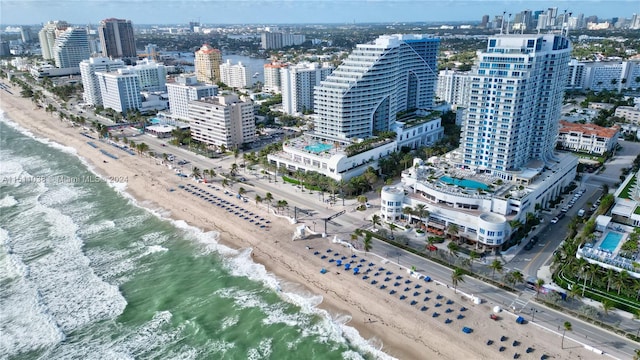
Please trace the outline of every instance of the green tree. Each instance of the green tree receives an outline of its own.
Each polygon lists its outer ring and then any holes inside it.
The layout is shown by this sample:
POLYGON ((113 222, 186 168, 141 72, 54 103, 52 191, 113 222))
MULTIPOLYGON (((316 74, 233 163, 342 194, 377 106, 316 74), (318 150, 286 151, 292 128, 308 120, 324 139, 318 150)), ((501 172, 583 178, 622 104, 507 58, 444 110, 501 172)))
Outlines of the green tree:
POLYGON ((371 250, 372 248, 372 236, 370 233, 366 233, 365 237, 363 241, 363 246, 365 253, 365 254, 371 250))
POLYGON ((472 250, 469 254, 470 264, 470 268, 472 268, 472 266, 473 262, 479 258, 480 256, 477 252, 472 250))
POLYGON ((256 206, 263 201, 262 197, 260 195, 256 194, 255 197, 256 206))
POLYGON ((570 331, 572 330, 572 326, 570 322, 566 321, 563 324, 563 332, 562 339, 561 348, 564 349, 564 340, 566 331, 570 331))
POLYGON ((268 213, 270 210, 270 205, 273 200, 274 199, 272 194, 269 192, 268 191, 265 195, 264 201, 266 201, 268 205, 268 213))
POLYGON ((464 277, 465 273, 463 269, 456 267, 452 273, 451 276, 452 284, 454 287, 454 293, 457 293, 457 287, 460 282, 465 282, 464 277))
POLYGON ((613 309, 615 304, 614 303, 612 300, 608 299, 603 299, 601 303, 601 306, 606 316, 608 313, 611 309, 613 309))
POLYGON ((538 298, 539 295, 545 283, 546 282, 542 279, 537 279, 535 283, 536 294, 536 298, 538 298))
POLYGON ((447 248, 449 252, 450 258, 457 257, 458 257, 458 253, 459 249, 458 245, 454 242, 449 242, 447 246, 447 248))
POLYGON ((492 269, 492 280, 495 276, 495 273, 498 272, 498 273, 502 273, 503 269, 503 265, 501 261, 497 259, 495 259, 489 266, 490 269, 492 269))
POLYGON ((394 237, 394 230, 397 229, 397 225, 396 225, 393 223, 388 223, 388 225, 390 232, 390 237, 393 241, 394 237))
POLYGON ((371 217, 371 222, 373 226, 374 229, 376 229, 376 225, 380 226, 381 224, 381 219, 379 215, 375 214, 371 217))
POLYGON ((192 172, 192 176, 196 179, 200 179, 201 177, 201 173, 199 168, 197 167, 193 167, 192 172))

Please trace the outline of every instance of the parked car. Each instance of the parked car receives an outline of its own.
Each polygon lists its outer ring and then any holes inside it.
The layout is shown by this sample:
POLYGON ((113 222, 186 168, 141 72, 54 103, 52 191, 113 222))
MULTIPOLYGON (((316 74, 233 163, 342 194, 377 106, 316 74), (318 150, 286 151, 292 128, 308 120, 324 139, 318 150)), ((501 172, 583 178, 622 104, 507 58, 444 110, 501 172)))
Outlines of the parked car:
POLYGON ((533 248, 534 244, 532 241, 530 241, 525 245, 524 249, 527 250, 531 250, 533 248))
POLYGON ((557 216, 551 219, 551 223, 554 224, 558 222, 559 220, 559 219, 557 216))
POLYGON ((533 236, 530 241, 534 244, 535 244, 539 241, 539 237, 537 236, 533 236))

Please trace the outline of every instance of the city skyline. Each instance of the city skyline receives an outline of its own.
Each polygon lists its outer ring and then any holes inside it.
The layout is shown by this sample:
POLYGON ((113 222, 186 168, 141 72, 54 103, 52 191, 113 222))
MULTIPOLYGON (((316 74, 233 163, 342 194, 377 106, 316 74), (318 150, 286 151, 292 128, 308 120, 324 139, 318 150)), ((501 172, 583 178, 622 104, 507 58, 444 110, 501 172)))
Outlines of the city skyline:
POLYGON ((479 22, 483 15, 496 16, 504 12, 514 14, 526 9, 541 10, 556 6, 559 12, 566 10, 574 14, 595 15, 603 19, 615 17, 630 17, 634 13, 640 13, 640 6, 638 2, 630 0, 602 1, 597 0, 585 1, 568 0, 556 1, 515 1, 454 0, 444 1, 422 0, 415 1, 397 0, 336 0, 322 1, 318 0, 304 1, 278 0, 242 0, 231 2, 215 0, 153 2, 149 0, 82 1, 68 0, 52 3, 39 0, 0 0, 3 9, 0 24, 11 25, 43 23, 53 19, 62 19, 74 24, 98 24, 102 19, 113 17, 130 19, 134 24, 184 24, 190 21, 199 21, 203 24, 289 24, 405 22, 479 22))

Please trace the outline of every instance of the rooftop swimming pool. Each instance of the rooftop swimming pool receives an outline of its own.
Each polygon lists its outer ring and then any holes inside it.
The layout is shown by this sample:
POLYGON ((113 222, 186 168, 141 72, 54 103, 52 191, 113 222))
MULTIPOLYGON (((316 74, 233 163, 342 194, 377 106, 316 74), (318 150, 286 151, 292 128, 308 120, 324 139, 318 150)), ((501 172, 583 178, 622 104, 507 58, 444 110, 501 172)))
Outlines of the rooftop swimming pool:
POLYGON ((314 144, 310 145, 304 147, 305 150, 315 153, 319 153, 330 150, 333 146, 334 145, 319 142, 319 143, 314 144))
POLYGON ((611 252, 613 252, 617 247, 622 238, 622 234, 620 233, 612 232, 608 232, 605 237, 602 241, 600 245, 600 249, 605 250, 611 252))
POLYGON ((467 188, 486 190, 488 190, 488 186, 486 184, 476 181, 464 179, 455 179, 448 176, 440 176, 440 181, 450 185, 455 185, 467 188))

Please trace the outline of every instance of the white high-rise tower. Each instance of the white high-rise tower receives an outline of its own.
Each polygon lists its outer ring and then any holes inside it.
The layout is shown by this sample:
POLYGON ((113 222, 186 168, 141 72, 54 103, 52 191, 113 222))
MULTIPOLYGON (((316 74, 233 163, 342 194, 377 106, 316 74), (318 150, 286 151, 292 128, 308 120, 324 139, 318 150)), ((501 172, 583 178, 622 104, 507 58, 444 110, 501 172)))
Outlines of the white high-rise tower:
POLYGON ((554 160, 554 150, 570 58, 571 46, 567 38, 556 34, 534 35, 498 35, 489 38, 486 50, 478 53, 478 58, 472 71, 466 112, 461 137, 461 146, 464 167, 482 170, 511 180, 507 172, 519 170, 533 160, 541 160, 540 167, 554 160))

